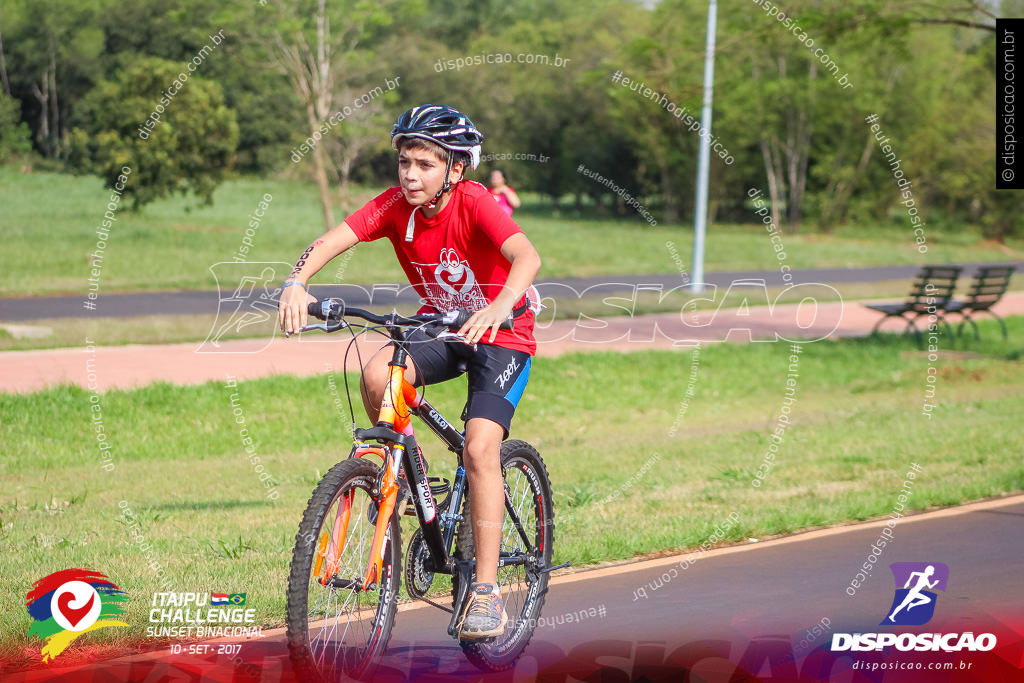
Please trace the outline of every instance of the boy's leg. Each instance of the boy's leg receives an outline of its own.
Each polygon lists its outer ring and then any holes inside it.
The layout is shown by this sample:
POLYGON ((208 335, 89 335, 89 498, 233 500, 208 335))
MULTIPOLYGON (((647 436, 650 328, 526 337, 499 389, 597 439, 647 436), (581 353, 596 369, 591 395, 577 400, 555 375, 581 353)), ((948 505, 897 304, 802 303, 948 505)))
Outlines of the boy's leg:
POLYGON ((504 436, 504 426, 486 418, 476 417, 466 421, 466 444, 463 455, 470 491, 470 512, 473 525, 473 533, 476 555, 476 582, 497 583, 497 566, 505 508, 504 503, 505 495, 500 460, 500 446, 504 436))
POLYGON ((466 443, 463 453, 463 462, 466 468, 469 487, 470 514, 476 561, 475 579, 469 587, 470 598, 460 629, 460 636, 465 639, 493 638, 502 634, 508 619, 497 579, 497 568, 501 539, 505 493, 500 461, 500 445, 505 433, 505 426, 484 417, 472 417, 466 421, 466 443))
POLYGON ((499 636, 508 620, 497 580, 497 569, 505 509, 505 495, 500 456, 501 443, 506 438, 515 410, 529 377, 530 359, 528 354, 489 345, 480 345, 469 366, 469 385, 470 395, 466 415, 466 442, 463 455, 469 487, 470 514, 475 545, 476 577, 470 588, 472 596, 460 633, 463 638, 481 638, 499 636))
MULTIPOLYGON (((365 411, 372 424, 376 423, 389 371, 389 363, 393 354, 393 345, 388 344, 377 351, 363 367, 360 379, 360 391, 365 411)), ((417 377, 416 366, 411 357, 407 357, 406 379, 415 384, 417 377)))
MULTIPOLYGON (((415 386, 438 383, 456 377, 460 374, 457 368, 458 356, 448 342, 435 339, 418 330, 410 333, 408 337, 408 353, 406 363, 406 379, 415 386)), ((377 351, 363 367, 360 382, 360 391, 366 412, 372 423, 376 423, 389 371, 389 364, 393 355, 393 344, 389 343, 377 351)))

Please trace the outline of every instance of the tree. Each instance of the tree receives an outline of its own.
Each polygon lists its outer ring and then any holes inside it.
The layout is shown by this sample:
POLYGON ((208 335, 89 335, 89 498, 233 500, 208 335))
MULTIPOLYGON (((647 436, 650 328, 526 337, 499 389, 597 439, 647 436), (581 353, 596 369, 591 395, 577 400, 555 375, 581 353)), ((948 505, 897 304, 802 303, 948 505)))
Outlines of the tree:
POLYGON ((288 157, 296 130, 301 130, 305 124, 289 82, 267 60, 266 55, 246 37, 247 31, 243 22, 219 3, 208 0, 134 0, 119 5, 117 11, 103 14, 100 19, 105 38, 104 64, 106 73, 113 74, 121 63, 120 56, 142 54, 159 57, 178 63, 187 63, 210 42, 210 35, 223 28, 225 39, 216 49, 216 58, 205 60, 196 73, 221 84, 227 105, 235 111, 239 127, 239 141, 235 169, 242 173, 264 174, 279 171, 290 163, 288 157))
POLYGON ((12 154, 27 152, 31 150, 30 133, 28 126, 20 120, 20 102, 14 98, 0 93, 0 163, 5 163, 12 154))
POLYGON ((73 103, 84 94, 99 77, 99 57, 103 49, 103 31, 95 24, 111 0, 53 0, 43 3, 26 0, 15 0, 3 6, 5 50, 10 47, 9 61, 5 52, 5 69, 10 68, 11 90, 22 93, 23 107, 23 115, 35 121, 35 138, 39 149, 46 157, 60 156, 73 103))
MULTIPOLYGON (((342 99, 337 95, 357 93, 366 81, 364 76, 374 40, 381 37, 381 28, 391 23, 394 2, 383 3, 349 0, 327 4, 326 0, 272 0, 254 8, 255 22, 245 18, 244 23, 253 27, 251 36, 274 64, 288 79, 304 111, 309 135, 314 178, 318 186, 326 230, 334 227, 327 172, 329 164, 326 146, 320 142, 336 128, 336 101, 342 99)), ((352 140, 350 146, 358 147, 360 140, 352 140)), ((350 160, 342 165, 347 169, 352 165, 350 160)))
POLYGON ((112 187, 123 166, 132 167, 131 181, 124 194, 135 208, 173 193, 191 191, 208 203, 216 186, 224 179, 232 166, 238 139, 238 129, 234 112, 226 106, 220 86, 194 74, 181 81, 182 65, 153 57, 131 61, 120 73, 118 80, 102 82, 81 101, 74 117, 78 125, 72 132, 69 164, 74 170, 98 174, 112 187), (169 97, 172 88, 178 89, 169 97))

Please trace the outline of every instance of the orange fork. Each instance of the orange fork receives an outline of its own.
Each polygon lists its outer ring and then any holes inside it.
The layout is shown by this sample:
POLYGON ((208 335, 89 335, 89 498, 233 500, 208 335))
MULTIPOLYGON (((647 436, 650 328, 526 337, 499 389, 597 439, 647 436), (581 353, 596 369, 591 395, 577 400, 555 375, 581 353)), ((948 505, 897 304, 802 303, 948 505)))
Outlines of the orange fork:
POLYGON ((404 451, 403 445, 395 444, 392 458, 386 462, 386 467, 382 481, 381 490, 382 499, 379 506, 371 549, 370 560, 363 581, 364 588, 380 580, 383 562, 384 545, 389 523, 396 506, 398 489, 397 478, 397 468, 404 451))
MULTIPOLYGON (((333 539, 327 557, 327 571, 319 580, 322 585, 336 574, 345 545, 354 491, 350 491, 342 497, 335 520, 332 535, 333 539)), ((320 577, 320 572, 324 559, 324 555, 328 541, 328 534, 325 530, 321 536, 318 547, 314 574, 320 577)))

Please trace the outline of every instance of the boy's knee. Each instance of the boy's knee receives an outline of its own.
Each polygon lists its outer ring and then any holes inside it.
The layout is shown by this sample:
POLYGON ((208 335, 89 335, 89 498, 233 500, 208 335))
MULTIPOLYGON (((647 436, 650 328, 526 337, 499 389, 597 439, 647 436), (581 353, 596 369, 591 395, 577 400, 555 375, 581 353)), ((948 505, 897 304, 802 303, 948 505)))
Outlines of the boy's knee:
POLYGON ((371 361, 367 365, 363 367, 360 378, 360 387, 363 394, 371 398, 381 396, 387 377, 387 365, 382 369, 371 361))
POLYGON ((467 467, 479 467, 487 464, 500 462, 500 433, 497 439, 488 434, 477 434, 467 433, 464 451, 467 461, 467 467))
POLYGON ((471 460, 474 461, 482 454, 483 448, 482 442, 478 439, 467 438, 464 447, 464 455, 471 460))

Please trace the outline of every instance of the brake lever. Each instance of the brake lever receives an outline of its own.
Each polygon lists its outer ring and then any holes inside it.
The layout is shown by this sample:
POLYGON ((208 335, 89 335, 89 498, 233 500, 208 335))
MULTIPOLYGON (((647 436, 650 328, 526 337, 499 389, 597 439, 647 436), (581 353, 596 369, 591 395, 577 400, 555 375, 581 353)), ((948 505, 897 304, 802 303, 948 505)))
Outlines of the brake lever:
POLYGON ((450 330, 443 330, 434 338, 439 339, 450 338, 460 342, 468 346, 475 351, 477 350, 477 343, 470 343, 466 337, 450 330))
MULTIPOLYGON (((296 334, 312 331, 321 331, 328 333, 343 329, 349 326, 347 322, 343 320, 337 320, 329 322, 317 323, 305 326, 299 329, 296 334)), ((291 337, 291 333, 285 332, 285 338, 291 337)))

